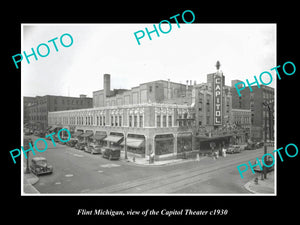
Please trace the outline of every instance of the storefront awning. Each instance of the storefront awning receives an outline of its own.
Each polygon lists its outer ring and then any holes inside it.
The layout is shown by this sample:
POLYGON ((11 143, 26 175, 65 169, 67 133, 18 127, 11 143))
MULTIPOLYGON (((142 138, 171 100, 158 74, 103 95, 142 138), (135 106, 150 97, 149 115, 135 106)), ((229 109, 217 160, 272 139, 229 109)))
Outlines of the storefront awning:
MULTIPOLYGON (((127 146, 134 148, 140 148, 144 143, 144 139, 132 138, 127 138, 126 143, 127 146)), ((123 141, 120 145, 124 146, 125 145, 125 141, 123 141)))
POLYGON ((95 134, 93 138, 96 140, 102 140, 108 135, 102 134, 95 134))
POLYGON ((120 139, 123 139, 123 136, 118 136, 110 135, 108 136, 103 140, 112 142, 117 143, 122 140, 120 139))
POLYGON ((58 126, 52 126, 49 130, 50 132, 54 131, 57 127, 58 126))
POLYGON ((77 131, 71 136, 74 137, 78 137, 83 133, 81 131, 77 131))
POLYGON ((88 132, 83 134, 82 133, 81 137, 89 137, 93 135, 93 133, 92 132, 88 132))
POLYGON ((229 134, 227 135, 223 135, 210 137, 206 136, 197 136, 195 137, 201 140, 199 141, 209 141, 221 139, 231 137, 233 136, 233 134, 229 134))

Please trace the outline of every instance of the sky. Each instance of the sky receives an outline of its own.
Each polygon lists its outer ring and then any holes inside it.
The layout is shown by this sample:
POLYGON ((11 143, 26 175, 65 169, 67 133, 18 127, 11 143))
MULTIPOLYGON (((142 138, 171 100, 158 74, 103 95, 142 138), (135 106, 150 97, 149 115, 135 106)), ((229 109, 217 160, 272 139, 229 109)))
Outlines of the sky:
MULTIPOLYGON (((220 61, 226 85, 231 85, 231 81, 236 79, 254 81, 254 75, 258 77, 264 71, 270 71, 275 79, 275 72, 269 70, 276 66, 276 24, 202 24, 196 23, 186 24, 182 22, 179 29, 175 22, 170 32, 166 34, 159 32, 159 38, 155 33, 151 33, 152 41, 148 38, 146 33, 144 38, 140 39, 140 46, 136 41, 134 33, 140 30, 153 30, 153 24, 26 24, 22 24, 21 52, 25 51, 27 55, 31 54, 31 47, 37 52, 37 46, 42 43, 47 43, 50 49, 49 55, 45 57, 38 56, 37 62, 32 56, 28 65, 24 55, 21 65, 22 89, 22 96, 30 96, 57 95, 78 97, 82 94, 92 97, 93 91, 103 89, 103 74, 111 74, 111 89, 117 89, 122 88, 129 89, 145 82, 157 80, 170 80, 174 82, 185 83, 187 79, 201 83, 206 82, 206 75, 216 71, 216 62, 220 61), (60 43, 59 38, 66 33, 70 34, 73 38, 73 44, 69 47, 63 47, 60 43), (57 43, 58 53, 52 44, 47 42, 57 36, 57 43)), ((40 48, 41 54, 46 54, 45 45, 40 48)), ((66 35, 63 40, 66 45, 70 43, 66 35)), ((168 30, 168 25, 164 23, 163 30, 168 30)), ((271 87, 275 86, 274 78, 271 87)), ((262 79, 267 82, 268 78, 262 79)))

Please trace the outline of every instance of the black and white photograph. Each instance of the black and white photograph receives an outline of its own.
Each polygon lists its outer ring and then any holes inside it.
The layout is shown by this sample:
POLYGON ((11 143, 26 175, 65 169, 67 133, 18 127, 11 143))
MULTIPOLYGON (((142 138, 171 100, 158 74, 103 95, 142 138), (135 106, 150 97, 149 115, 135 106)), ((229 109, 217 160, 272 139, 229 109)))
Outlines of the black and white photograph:
POLYGON ((159 27, 149 24, 22 24, 22 52, 28 56, 22 60, 23 140, 27 147, 29 141, 37 150, 23 157, 23 194, 49 194, 152 195, 237 195, 276 195, 275 159, 269 156, 262 159, 263 153, 272 152, 275 140, 275 114, 276 79, 269 69, 276 66, 276 24, 179 24, 166 22, 159 27), (145 36, 137 44, 135 32, 147 33, 152 40, 145 36), (259 75, 264 71, 270 71, 271 77, 266 74, 259 75), (167 35, 160 31, 172 30, 167 35))
POLYGON ((36 5, 32 2, 9 7, 3 19, 4 54, 2 126, 3 163, 2 180, 4 203, 3 220, 12 222, 18 218, 24 224, 48 223, 53 224, 194 224, 271 223, 281 219, 296 220, 300 208, 292 202, 298 202, 297 183, 299 159, 299 122, 298 109, 297 46, 296 5, 288 2, 265 4, 252 2, 236 4, 215 2, 198 3, 194 7, 182 4, 128 3, 123 4, 114 2, 113 8, 104 2, 52 3, 36 5))

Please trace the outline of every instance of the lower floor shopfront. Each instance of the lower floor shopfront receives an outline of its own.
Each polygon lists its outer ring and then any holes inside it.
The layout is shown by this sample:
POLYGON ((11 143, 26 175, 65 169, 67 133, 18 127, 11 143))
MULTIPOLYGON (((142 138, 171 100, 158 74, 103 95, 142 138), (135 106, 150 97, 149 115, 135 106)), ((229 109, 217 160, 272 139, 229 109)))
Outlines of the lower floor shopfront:
MULTIPOLYGON (((88 144, 95 143, 103 147, 111 147, 118 148, 122 151, 126 150, 129 157, 139 157, 148 158, 153 154, 155 160, 197 156, 196 155, 199 150, 195 145, 195 137, 192 131, 179 132, 174 129, 173 130, 167 129, 150 129, 117 129, 111 128, 105 129, 100 129, 88 127, 72 126, 54 126, 48 129, 49 131, 54 132, 59 129, 64 128, 69 130, 72 138, 77 138, 80 142, 84 142, 88 144)), ((68 133, 63 131, 61 134, 62 137, 67 137, 68 133)))
MULTIPOLYGON (((214 151, 221 150, 224 146, 226 149, 229 145, 238 144, 243 144, 242 141, 246 139, 244 133, 234 133, 219 135, 217 136, 197 135, 191 130, 180 131, 176 129, 134 128, 112 128, 101 129, 92 127, 78 126, 53 126, 48 130, 52 132, 62 128, 67 128, 71 133, 72 138, 77 138, 79 142, 84 142, 89 145, 89 144, 94 143, 103 147, 109 147, 118 148, 126 153, 128 157, 136 157, 149 158, 152 154, 155 160, 159 160, 179 158, 192 158, 197 156, 197 154, 208 154, 214 151)), ((62 136, 68 135, 67 132, 62 132, 62 136)))

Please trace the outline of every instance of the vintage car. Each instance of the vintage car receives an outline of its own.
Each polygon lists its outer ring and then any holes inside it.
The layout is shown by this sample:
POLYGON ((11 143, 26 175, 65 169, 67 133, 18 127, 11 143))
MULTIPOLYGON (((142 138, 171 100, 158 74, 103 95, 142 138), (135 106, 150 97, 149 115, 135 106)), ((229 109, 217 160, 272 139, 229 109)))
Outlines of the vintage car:
POLYGON ((27 135, 31 135, 32 134, 29 128, 24 128, 24 134, 27 135))
POLYGON ((230 145, 226 151, 226 153, 231 154, 236 153, 240 153, 241 151, 241 147, 238 145, 232 145, 231 147, 230 145))
POLYGON ((31 172, 35 174, 35 175, 48 174, 53 172, 53 167, 47 163, 47 160, 43 157, 34 157, 33 159, 32 157, 30 168, 31 172))
POLYGON ((264 142, 257 142, 256 145, 257 150, 259 148, 260 148, 264 146, 264 142))
POLYGON ((104 150, 103 154, 102 152, 103 158, 106 158, 110 160, 114 159, 118 160, 120 157, 120 148, 112 147, 105 147, 104 150))
POLYGON ((256 143, 252 143, 254 142, 250 143, 247 143, 246 147, 243 149, 248 150, 255 150, 256 148, 256 143))
POLYGON ((84 150, 85 148, 86 145, 87 147, 87 143, 83 141, 78 141, 75 146, 76 149, 80 150, 84 150))
POLYGON ((90 145, 85 147, 84 151, 88 152, 92 154, 100 154, 102 153, 101 148, 101 146, 100 145, 95 143, 91 143, 90 145))
POLYGON ((69 138, 71 139, 67 142, 66 143, 67 146, 71 147, 75 147, 75 146, 78 142, 79 141, 75 138, 69 138))
MULTIPOLYGON (((265 166, 266 170, 267 173, 273 170, 274 170, 274 165, 271 164, 273 164, 273 158, 270 156, 268 156, 264 158, 264 162, 266 166, 267 165, 269 166, 270 167, 265 166), (271 166, 270 166, 269 165, 273 165, 271 166)), ((258 163, 257 159, 252 165, 257 165, 252 169, 256 172, 263 172, 258 164, 258 163)), ((263 164, 260 160, 261 164, 262 169, 263 168, 263 164)))

